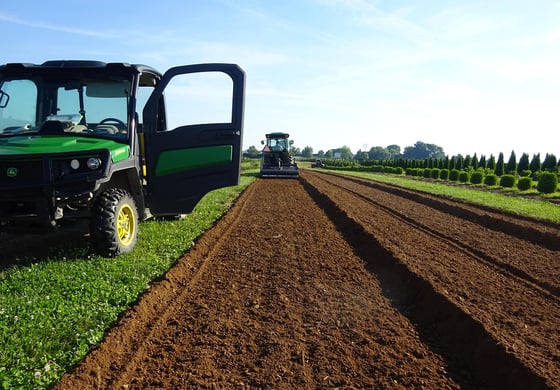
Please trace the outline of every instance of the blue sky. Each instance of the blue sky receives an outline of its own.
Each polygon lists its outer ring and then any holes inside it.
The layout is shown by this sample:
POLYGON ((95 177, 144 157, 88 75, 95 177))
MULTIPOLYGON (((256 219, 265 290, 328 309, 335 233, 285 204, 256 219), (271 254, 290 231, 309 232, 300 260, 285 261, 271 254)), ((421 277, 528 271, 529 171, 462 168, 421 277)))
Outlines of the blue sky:
POLYGON ((512 150, 517 154, 552 153, 560 156, 560 0, 409 1, 355 0, 296 0, 278 1, 234 0, 176 1, 53 0, 46 2, 19 0, 0 4, 0 32, 3 38, 1 62, 41 62, 51 59, 91 59, 149 64, 162 71, 174 65, 207 62, 231 62, 239 64, 247 73, 244 149, 252 145, 260 149, 260 141, 268 131, 288 131, 298 148, 310 146, 316 151, 347 146, 354 152, 377 146, 399 145, 403 149, 420 141, 441 146, 447 154, 505 154, 507 159, 512 150))

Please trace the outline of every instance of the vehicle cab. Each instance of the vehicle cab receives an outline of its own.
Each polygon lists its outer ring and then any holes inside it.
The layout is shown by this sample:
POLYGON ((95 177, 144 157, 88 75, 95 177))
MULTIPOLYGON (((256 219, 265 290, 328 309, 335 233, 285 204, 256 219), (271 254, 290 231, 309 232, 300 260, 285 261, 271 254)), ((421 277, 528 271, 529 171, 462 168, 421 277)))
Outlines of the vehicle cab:
POLYGON ((241 157, 245 74, 236 64, 206 64, 184 65, 171 68, 162 74, 147 65, 76 60, 46 61, 41 64, 12 63, 0 66, 0 231, 18 223, 55 227, 65 220, 92 217, 96 199, 106 191, 118 189, 130 195, 140 219, 153 215, 173 215, 190 212, 201 198, 210 190, 238 183, 241 157), (213 115, 219 111, 218 117, 196 118, 201 111, 213 115), (206 101, 209 96, 218 96, 219 103, 206 101), (200 93, 191 96, 192 91, 200 93))

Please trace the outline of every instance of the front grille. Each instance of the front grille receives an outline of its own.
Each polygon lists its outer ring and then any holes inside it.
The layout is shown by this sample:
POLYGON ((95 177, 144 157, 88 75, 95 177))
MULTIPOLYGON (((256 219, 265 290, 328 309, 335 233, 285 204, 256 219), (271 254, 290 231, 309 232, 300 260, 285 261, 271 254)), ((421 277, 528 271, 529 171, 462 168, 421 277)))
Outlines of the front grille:
POLYGON ((43 160, 39 159, 34 159, 30 160, 26 159, 0 159, 0 184, 20 184, 32 182, 39 183, 43 183, 43 160))

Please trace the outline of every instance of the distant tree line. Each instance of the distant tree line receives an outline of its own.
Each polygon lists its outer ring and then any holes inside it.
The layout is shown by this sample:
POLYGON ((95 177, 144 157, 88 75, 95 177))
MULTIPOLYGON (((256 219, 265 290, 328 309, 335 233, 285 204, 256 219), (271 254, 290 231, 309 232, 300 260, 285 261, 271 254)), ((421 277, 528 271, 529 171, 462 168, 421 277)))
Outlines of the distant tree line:
MULTIPOLYGON (((405 147, 402 155, 400 146, 396 145, 390 145, 386 147, 374 146, 368 151, 359 150, 355 155, 348 146, 343 146, 339 148, 327 150, 328 151, 319 150, 316 154, 311 146, 307 146, 302 149, 292 146, 290 148, 290 152, 293 156, 305 158, 336 158, 346 160, 391 160, 400 157, 407 159, 441 158, 445 156, 443 148, 439 146, 418 141, 412 146, 405 147)), ((244 153, 244 156, 250 158, 260 158, 262 151, 251 145, 244 153)))

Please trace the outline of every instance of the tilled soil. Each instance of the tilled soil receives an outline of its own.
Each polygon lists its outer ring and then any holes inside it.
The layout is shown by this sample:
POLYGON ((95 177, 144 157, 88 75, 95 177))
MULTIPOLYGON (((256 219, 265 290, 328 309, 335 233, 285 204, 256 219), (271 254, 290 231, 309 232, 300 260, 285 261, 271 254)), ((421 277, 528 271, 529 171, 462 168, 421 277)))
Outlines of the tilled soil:
POLYGON ((105 341, 57 384, 56 389, 176 389, 180 388, 363 389, 560 389, 560 226, 503 215, 493 211, 368 181, 302 170, 300 179, 259 179, 242 194, 232 209, 170 270, 162 281, 156 283, 106 336, 105 341))

